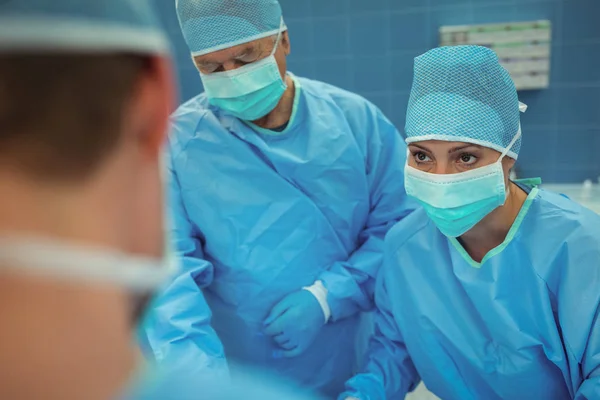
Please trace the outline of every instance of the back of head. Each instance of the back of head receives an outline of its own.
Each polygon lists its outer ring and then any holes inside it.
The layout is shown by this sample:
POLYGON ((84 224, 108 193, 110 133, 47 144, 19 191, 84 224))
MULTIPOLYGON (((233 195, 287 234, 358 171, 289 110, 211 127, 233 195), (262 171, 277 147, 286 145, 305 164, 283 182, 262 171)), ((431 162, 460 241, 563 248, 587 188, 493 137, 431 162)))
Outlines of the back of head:
POLYGON ((126 100, 131 96, 136 80, 146 67, 149 56, 168 53, 167 42, 147 1, 123 0, 105 0, 97 2, 82 0, 7 0, 0 3, 0 164, 16 164, 20 169, 47 179, 79 178, 88 176, 117 141, 126 100))
MULTIPOLYGON (((479 46, 455 46, 435 48, 415 59, 413 83, 407 113, 405 130, 408 142, 428 140, 442 140, 473 143, 489 147, 501 152, 509 145, 519 130, 519 102, 514 84, 509 74, 500 64, 497 56, 492 50, 479 46)), ((516 160, 521 144, 520 138, 508 154, 516 160)))
POLYGON ((176 7, 183 35, 193 56, 199 56, 277 34, 282 26, 281 22, 282 14, 278 0, 176 0, 176 7))
MULTIPOLYGON (((172 98, 167 63, 168 43, 155 17, 149 0, 2 0, 0 4, 0 245, 6 237, 39 237, 154 255, 162 248, 162 202, 158 160, 172 98), (133 230, 143 232, 134 237, 133 230)), ((128 378, 133 362, 132 335, 128 317, 128 293, 106 284, 86 283, 29 274, 25 261, 17 266, 0 264, 0 314, 4 317, 0 341, 0 398, 101 399, 114 397, 128 378)))

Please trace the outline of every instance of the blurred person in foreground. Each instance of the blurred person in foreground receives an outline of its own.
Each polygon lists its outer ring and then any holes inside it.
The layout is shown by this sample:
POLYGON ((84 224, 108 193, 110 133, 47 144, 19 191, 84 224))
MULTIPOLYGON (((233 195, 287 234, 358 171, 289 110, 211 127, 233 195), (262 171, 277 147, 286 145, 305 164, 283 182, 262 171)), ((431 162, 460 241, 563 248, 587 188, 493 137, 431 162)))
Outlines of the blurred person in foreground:
MULTIPOLYGON (((173 101, 173 85, 168 58, 168 44, 146 0, 8 0, 0 3, 0 313, 3 322, 0 332, 0 399, 74 399, 101 400, 118 398, 144 369, 135 349, 132 335, 147 298, 171 273, 164 254, 162 189, 159 158, 173 101)), ((210 399, 241 398, 236 386, 226 388, 211 379, 197 378, 195 387, 167 387, 158 377, 140 379, 146 386, 136 391, 143 399, 210 399)), ((282 399, 290 396, 244 385, 240 392, 256 398, 282 399)))
POLYGON ((436 48, 415 59, 414 80, 408 108, 405 130, 410 153, 405 176, 406 191, 424 206, 394 227, 386 238, 385 260, 376 289, 375 333, 369 349, 370 360, 364 372, 347 382, 347 392, 340 396, 368 400, 401 399, 421 381, 441 399, 570 399, 585 400, 600 399, 600 216, 565 197, 536 187, 540 179, 512 181, 508 178, 521 148, 520 105, 514 83, 492 50, 477 45, 436 48))
POLYGON ((265 367, 308 387, 332 395, 338 392, 354 370, 362 311, 371 310, 374 279, 381 264, 383 239, 389 228, 413 209, 404 192, 403 177, 406 149, 398 132, 378 108, 360 96, 320 82, 298 77, 287 71, 286 58, 293 49, 278 0, 178 0, 176 4, 181 28, 204 86, 204 92, 182 105, 173 115, 169 146, 170 205, 172 213, 174 247, 181 259, 181 272, 159 299, 147 329, 147 336, 159 363, 190 369, 228 373, 227 359, 265 367))

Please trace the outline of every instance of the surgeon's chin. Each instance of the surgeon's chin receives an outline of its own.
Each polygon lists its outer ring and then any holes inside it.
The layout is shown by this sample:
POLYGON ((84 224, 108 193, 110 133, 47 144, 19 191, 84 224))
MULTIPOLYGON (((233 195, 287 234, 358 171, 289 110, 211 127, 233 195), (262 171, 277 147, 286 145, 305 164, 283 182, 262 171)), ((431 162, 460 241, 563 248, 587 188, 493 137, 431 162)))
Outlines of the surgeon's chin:
POLYGON ((121 289, 107 285, 57 280, 16 274, 0 276, 0 293, 4 304, 0 307, 3 323, 0 335, 0 399, 96 400, 115 399, 129 382, 136 368, 135 350, 131 344, 131 329, 127 306, 129 299, 121 289))

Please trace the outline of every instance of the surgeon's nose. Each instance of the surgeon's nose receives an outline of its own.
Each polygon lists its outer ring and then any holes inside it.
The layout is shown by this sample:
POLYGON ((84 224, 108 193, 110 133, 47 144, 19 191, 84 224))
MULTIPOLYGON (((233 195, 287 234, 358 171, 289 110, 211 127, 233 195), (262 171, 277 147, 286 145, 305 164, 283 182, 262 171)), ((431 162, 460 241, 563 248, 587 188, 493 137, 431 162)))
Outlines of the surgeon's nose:
POLYGON ((442 175, 452 174, 457 173, 457 172, 450 163, 444 162, 439 162, 437 163, 436 163, 432 173, 442 175))
POLYGON ((222 67, 223 71, 231 71, 236 69, 239 68, 245 64, 241 63, 238 61, 232 60, 234 61, 228 61, 222 64, 222 67))

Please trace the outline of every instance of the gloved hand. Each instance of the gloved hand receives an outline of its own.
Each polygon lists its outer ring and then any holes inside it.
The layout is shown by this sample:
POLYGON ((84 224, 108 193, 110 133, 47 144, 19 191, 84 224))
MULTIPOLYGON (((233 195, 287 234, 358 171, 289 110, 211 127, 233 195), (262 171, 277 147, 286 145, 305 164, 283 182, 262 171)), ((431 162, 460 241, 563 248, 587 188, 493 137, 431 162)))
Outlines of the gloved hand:
POLYGON ((283 356, 288 358, 295 357, 303 353, 314 341, 321 328, 325 323, 325 316, 321 306, 313 294, 306 290, 300 290, 289 295, 275 305, 264 323, 265 327, 264 334, 272 336, 275 341, 283 350, 283 356))

